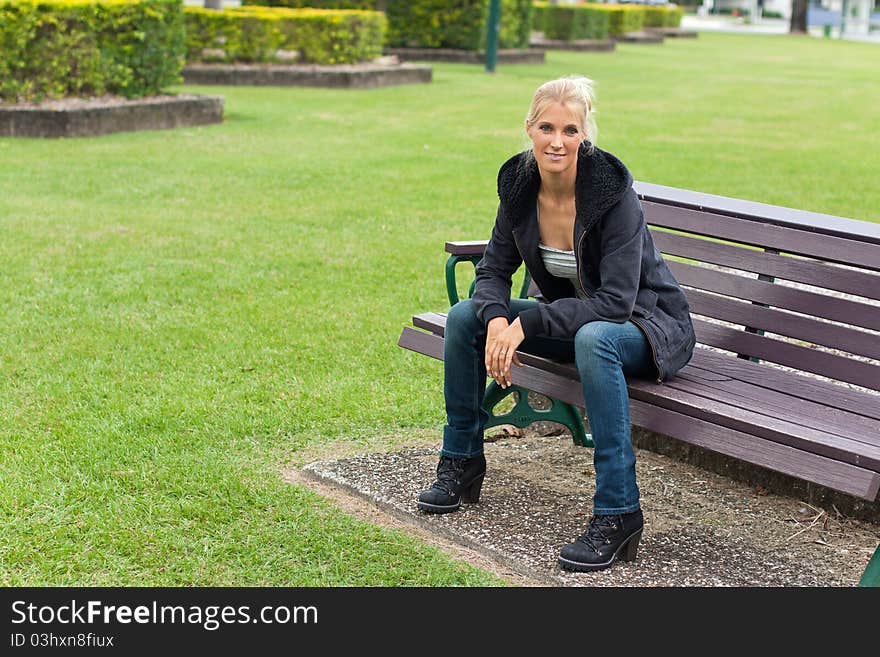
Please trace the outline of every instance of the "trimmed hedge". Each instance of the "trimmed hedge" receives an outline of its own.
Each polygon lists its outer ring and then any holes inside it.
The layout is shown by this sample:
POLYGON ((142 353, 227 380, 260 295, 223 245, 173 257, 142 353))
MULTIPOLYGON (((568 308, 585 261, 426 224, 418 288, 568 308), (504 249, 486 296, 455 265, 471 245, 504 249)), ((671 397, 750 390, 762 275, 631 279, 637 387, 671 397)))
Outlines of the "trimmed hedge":
POLYGON ((665 21, 663 25, 665 27, 680 27, 681 22, 684 14, 684 9, 681 7, 676 5, 666 6, 666 14, 665 21))
POLYGON ((180 0, 0 0, 0 99, 10 102, 33 102, 70 96, 120 95, 130 98, 159 94, 167 86, 179 83, 185 49, 183 12, 180 0))
POLYGON ((384 3, 380 0, 279 0, 272 2, 268 2, 261 0, 243 0, 242 5, 261 6, 281 6, 291 8, 341 9, 370 10, 385 10, 382 6, 384 3))
POLYGON ((186 51, 188 61, 261 62, 278 61, 278 50, 297 51, 298 62, 320 64, 354 63, 371 60, 381 56, 387 25, 386 17, 380 12, 356 10, 291 9, 283 7, 248 6, 217 11, 194 7, 185 7, 187 35, 186 51))
POLYGON ((675 5, 660 6, 652 5, 644 6, 645 14, 644 27, 679 27, 684 12, 683 9, 675 5))
MULTIPOLYGON (((456 3, 445 0, 387 0, 385 9, 389 22, 388 46, 397 47, 448 48, 471 50, 482 50, 485 45, 490 0, 460 0, 456 3)), ((532 0, 502 0, 501 21, 499 33, 499 48, 528 48, 531 26, 532 0)))
POLYGON ((609 11, 602 5, 552 5, 546 2, 534 3, 534 16, 533 23, 536 30, 543 32, 546 39, 566 41, 584 39, 607 39, 609 35, 609 11))
MULTIPOLYGON (((485 45, 490 0, 243 0, 243 4, 259 4, 275 6, 301 7, 305 5, 332 8, 354 7, 384 11, 388 20, 387 45, 395 47, 448 48, 471 50, 482 50, 485 45)), ((532 9, 532 0, 501 0, 502 5, 499 44, 499 48, 527 48, 530 40, 532 9)))
POLYGON ((645 15, 644 6, 632 5, 605 5, 609 13, 609 34, 612 36, 619 36, 627 33, 639 31, 643 29, 645 15))
POLYGON ((643 8, 645 13, 643 27, 662 27, 665 25, 666 15, 666 9, 664 6, 648 5, 643 8))

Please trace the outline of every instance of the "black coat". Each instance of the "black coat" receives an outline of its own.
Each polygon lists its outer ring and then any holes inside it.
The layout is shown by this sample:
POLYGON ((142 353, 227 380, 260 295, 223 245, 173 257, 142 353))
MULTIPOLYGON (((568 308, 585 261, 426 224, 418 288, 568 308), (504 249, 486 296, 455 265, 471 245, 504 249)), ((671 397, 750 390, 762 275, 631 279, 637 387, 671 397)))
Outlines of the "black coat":
POLYGON ((579 328, 590 321, 633 322, 644 332, 652 348, 658 381, 672 376, 690 360, 696 342, 686 297, 653 243, 629 171, 617 157, 596 147, 590 155, 586 144, 579 149, 575 190, 576 211, 574 241, 579 281, 589 298, 579 300, 571 281, 551 276, 544 266, 538 246, 540 240, 537 217, 537 201, 540 179, 536 161, 525 152, 512 157, 501 167, 498 177, 499 208, 489 244, 476 270, 476 283, 473 300, 477 315, 486 325, 493 317, 507 316, 512 276, 523 261, 546 302, 519 315, 525 337, 539 336, 573 338, 579 328))

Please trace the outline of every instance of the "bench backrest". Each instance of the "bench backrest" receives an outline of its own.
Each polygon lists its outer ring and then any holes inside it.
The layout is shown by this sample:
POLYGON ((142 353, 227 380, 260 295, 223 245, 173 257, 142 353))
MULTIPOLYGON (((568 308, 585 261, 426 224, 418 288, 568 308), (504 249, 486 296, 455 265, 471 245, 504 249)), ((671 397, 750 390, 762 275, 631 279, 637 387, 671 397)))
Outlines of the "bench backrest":
POLYGON ((643 183, 636 183, 653 239, 688 296, 699 342, 743 357, 769 362, 880 392, 880 225, 643 183))

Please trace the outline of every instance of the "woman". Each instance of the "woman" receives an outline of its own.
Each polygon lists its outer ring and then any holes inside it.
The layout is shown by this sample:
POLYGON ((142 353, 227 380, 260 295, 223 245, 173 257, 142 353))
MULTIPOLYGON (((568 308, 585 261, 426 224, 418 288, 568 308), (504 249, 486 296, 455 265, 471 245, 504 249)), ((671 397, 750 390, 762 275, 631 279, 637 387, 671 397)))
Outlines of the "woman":
POLYGON ((590 523, 581 537, 561 549, 560 567, 580 571, 607 569, 616 559, 634 560, 643 526, 630 432, 629 406, 625 377, 641 377, 663 382, 689 361, 696 341, 685 296, 653 244, 628 170, 616 157, 595 147, 596 135, 591 81, 585 78, 564 78, 544 83, 535 93, 524 125, 533 147, 509 159, 500 169, 498 180, 499 208, 489 244, 477 269, 474 296, 452 307, 446 324, 444 389, 447 417, 436 482, 419 496, 419 508, 432 514, 456 511, 462 502, 477 502, 486 469, 483 447, 483 428, 488 416, 482 409, 486 373, 504 388, 511 385, 511 365, 520 365, 515 350, 577 363, 594 446, 595 492, 590 523), (541 292, 542 301, 510 299, 512 276, 523 261, 541 292))

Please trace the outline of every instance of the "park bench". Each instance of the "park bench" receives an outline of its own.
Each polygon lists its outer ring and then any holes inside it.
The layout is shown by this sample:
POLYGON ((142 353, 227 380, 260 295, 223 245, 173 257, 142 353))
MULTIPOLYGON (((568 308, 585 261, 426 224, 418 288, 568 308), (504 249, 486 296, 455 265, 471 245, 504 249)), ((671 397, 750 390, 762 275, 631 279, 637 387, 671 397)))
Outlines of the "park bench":
MULTIPOLYGON (((664 382, 629 380, 632 425, 873 503, 880 487, 880 230, 876 224, 639 182, 635 184, 654 242, 688 297, 698 342, 692 360, 676 377, 664 382)), ((582 423, 583 397, 574 365, 519 353, 523 368, 512 367, 513 386, 505 390, 490 382, 484 406, 490 413, 489 426, 509 424, 521 427, 542 419, 566 424, 576 444, 591 445, 582 423), (553 407, 538 411, 528 403, 528 390, 549 397, 553 407), (502 399, 515 392, 517 404, 506 412, 493 412, 502 399)), ((445 313, 426 312, 413 317, 413 327, 404 327, 399 346, 442 360, 445 313)), ((447 242, 447 291, 451 305, 459 300, 455 266, 462 262, 478 263, 486 241, 447 242)), ((880 585, 880 547, 862 577, 862 584, 880 585)), ((525 271, 520 297, 540 294, 525 271)))

